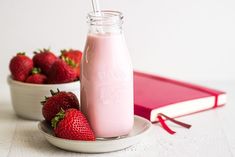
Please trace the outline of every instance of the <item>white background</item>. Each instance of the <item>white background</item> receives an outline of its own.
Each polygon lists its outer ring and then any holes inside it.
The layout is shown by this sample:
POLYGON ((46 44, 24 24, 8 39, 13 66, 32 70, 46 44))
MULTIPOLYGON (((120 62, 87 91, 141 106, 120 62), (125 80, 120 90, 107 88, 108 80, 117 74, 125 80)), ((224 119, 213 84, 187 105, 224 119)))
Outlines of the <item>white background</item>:
POLYGON ((86 16, 87 12, 91 11, 90 0, 0 0, 0 113, 0 156, 14 157, 19 156, 25 157, 30 156, 38 157, 45 156, 55 157, 74 156, 92 157, 97 156, 110 156, 114 157, 123 156, 173 156, 177 157, 192 156, 224 156, 229 157, 235 156, 235 129, 234 125, 235 81, 235 0, 100 0, 102 8, 119 10, 123 12, 125 16, 125 22, 124 26, 127 43, 130 51, 135 69, 167 76, 183 80, 202 83, 206 85, 226 91, 229 99, 228 104, 223 108, 180 118, 184 122, 192 124, 193 127, 189 130, 170 125, 177 133, 173 136, 166 133, 158 124, 154 124, 151 136, 142 139, 145 140, 140 144, 122 151, 102 155, 80 154, 76 154, 57 149, 48 143, 42 135, 38 133, 37 122, 29 121, 17 118, 13 112, 10 100, 10 94, 6 82, 6 78, 9 73, 8 66, 9 61, 17 51, 25 51, 29 53, 39 48, 50 47, 55 51, 64 48, 74 48, 83 49, 87 31, 86 16))
MULTIPOLYGON (((124 26, 127 43, 132 57, 134 68, 138 70, 149 72, 189 81, 216 80, 235 80, 234 55, 235 49, 235 0, 99 0, 103 9, 121 10, 125 16, 125 22, 124 26)), ((19 51, 26 51, 29 55, 35 50, 39 48, 46 48, 51 47, 52 50, 57 51, 64 48, 75 48, 83 50, 85 40, 87 31, 86 16, 87 12, 91 11, 90 0, 0 0, 0 80, 1 86, 7 86, 6 81, 6 77, 9 73, 8 66, 9 61, 14 54, 19 51)))

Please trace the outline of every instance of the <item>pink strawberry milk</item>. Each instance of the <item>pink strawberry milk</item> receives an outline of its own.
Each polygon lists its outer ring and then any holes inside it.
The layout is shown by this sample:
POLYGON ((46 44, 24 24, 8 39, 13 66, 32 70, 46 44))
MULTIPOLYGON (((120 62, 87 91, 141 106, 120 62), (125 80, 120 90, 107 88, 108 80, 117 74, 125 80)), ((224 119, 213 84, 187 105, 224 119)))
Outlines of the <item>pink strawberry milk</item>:
POLYGON ((121 136, 128 134, 132 129, 134 117, 133 106, 133 70, 131 61, 122 30, 123 17, 120 12, 112 11, 102 11, 100 15, 93 13, 88 14, 88 20, 90 27, 82 60, 81 67, 81 109, 89 121, 92 128, 97 138, 105 138, 121 136))

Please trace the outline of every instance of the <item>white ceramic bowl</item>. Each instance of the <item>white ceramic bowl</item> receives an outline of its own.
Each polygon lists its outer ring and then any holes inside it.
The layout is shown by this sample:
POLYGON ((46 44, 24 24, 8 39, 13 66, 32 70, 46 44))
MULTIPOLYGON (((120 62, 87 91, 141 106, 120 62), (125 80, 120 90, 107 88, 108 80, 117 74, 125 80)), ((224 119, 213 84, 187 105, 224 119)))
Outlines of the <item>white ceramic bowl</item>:
POLYGON ((43 84, 43 85, 27 83, 22 82, 13 80, 9 75, 8 77, 8 83, 10 87, 11 97, 13 108, 16 114, 21 117, 26 119, 35 120, 43 120, 42 111, 42 107, 41 103, 45 98, 45 96, 51 96, 50 90, 53 89, 51 90, 57 91, 57 88, 61 91, 73 92, 78 98, 79 100, 80 96, 80 81, 70 82, 72 83, 54 84, 43 84))

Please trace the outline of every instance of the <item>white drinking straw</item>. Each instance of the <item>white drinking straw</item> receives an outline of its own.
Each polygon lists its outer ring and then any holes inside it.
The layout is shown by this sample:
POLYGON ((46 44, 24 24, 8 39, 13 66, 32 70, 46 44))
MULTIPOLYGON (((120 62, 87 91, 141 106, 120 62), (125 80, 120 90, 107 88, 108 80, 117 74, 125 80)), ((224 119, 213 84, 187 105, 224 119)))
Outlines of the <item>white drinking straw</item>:
POLYGON ((101 15, 101 9, 100 11, 99 1, 97 0, 92 0, 92 2, 93 12, 98 15, 101 15))
MULTIPOLYGON (((94 14, 98 16, 102 16, 99 4, 99 0, 91 0, 92 2, 92 6, 94 14)), ((97 32, 102 33, 104 33, 103 29, 101 28, 103 27, 97 28, 99 27, 96 28, 97 32)))

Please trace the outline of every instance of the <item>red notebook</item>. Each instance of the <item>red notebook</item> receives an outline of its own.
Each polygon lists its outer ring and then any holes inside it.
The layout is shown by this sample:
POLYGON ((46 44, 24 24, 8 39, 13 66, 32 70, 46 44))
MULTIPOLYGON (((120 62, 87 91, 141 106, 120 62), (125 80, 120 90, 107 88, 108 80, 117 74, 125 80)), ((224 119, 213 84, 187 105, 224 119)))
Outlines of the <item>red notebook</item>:
POLYGON ((171 79, 159 76, 141 73, 136 71, 134 74, 134 110, 135 114, 143 117, 148 119, 153 122, 158 121, 157 117, 160 112, 170 117, 174 118, 206 110, 222 106, 226 103, 226 94, 225 92, 209 88, 192 84, 171 79))

